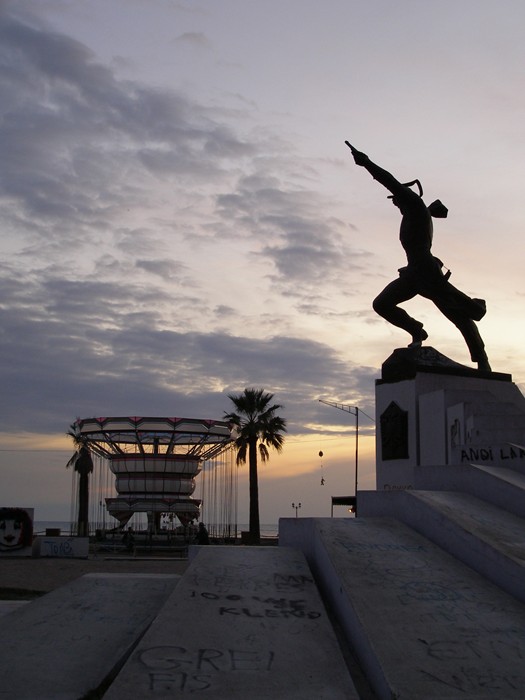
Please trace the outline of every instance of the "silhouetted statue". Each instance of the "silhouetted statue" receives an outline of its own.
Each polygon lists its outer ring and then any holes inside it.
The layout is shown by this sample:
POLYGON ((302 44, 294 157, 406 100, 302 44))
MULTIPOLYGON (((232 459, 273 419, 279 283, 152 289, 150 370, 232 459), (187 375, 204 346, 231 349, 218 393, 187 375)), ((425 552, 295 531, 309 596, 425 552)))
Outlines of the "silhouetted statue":
POLYGON ((408 265, 399 270, 399 277, 388 285, 373 302, 374 310, 392 324, 407 331, 413 337, 409 347, 419 347, 428 336, 422 324, 397 305, 419 295, 430 299, 438 308, 461 332, 469 349, 472 361, 477 363, 480 370, 491 371, 484 345, 474 320, 479 321, 486 313, 485 300, 471 298, 449 283, 450 272, 443 273, 443 263, 431 253, 433 231, 432 218, 446 218, 448 210, 438 199, 427 207, 422 199, 423 191, 419 180, 402 184, 388 172, 371 161, 367 155, 357 150, 346 140, 357 165, 364 167, 375 179, 391 192, 391 199, 401 212, 400 241, 406 253, 408 265), (410 188, 415 184, 418 188, 418 194, 410 188))

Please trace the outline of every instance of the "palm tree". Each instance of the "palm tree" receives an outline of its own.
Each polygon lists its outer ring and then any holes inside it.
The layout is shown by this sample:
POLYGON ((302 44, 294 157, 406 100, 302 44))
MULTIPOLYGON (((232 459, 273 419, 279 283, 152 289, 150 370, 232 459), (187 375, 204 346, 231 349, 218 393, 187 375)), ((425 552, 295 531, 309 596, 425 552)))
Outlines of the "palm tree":
POLYGON ((80 427, 78 421, 70 425, 67 433, 73 440, 76 450, 66 465, 66 469, 72 465, 79 476, 78 499, 78 521, 77 535, 86 537, 89 536, 89 475, 93 470, 93 463, 91 455, 84 436, 80 433, 80 427))
POLYGON ((286 420, 274 414, 283 407, 278 404, 271 404, 274 394, 266 393, 263 389, 245 388, 244 392, 238 395, 228 394, 228 398, 232 401, 237 412, 225 413, 224 417, 232 426, 236 432, 235 442, 237 450, 236 461, 238 465, 246 463, 247 457, 249 464, 249 495, 250 499, 249 520, 249 544, 260 544, 260 529, 257 462, 258 453, 262 462, 266 462, 269 457, 268 446, 274 448, 277 452, 281 452, 284 441, 282 433, 286 431, 286 420))

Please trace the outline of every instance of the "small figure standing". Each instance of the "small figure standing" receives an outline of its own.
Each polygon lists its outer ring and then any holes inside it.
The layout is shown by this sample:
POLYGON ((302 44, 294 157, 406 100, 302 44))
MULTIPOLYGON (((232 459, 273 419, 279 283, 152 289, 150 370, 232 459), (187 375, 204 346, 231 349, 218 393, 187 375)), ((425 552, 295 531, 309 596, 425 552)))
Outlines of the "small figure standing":
POLYGON ((128 527, 127 531, 123 534, 122 540, 125 547, 128 552, 132 552, 134 548, 134 536, 132 527, 128 527))
POLYGON ((474 320, 479 321, 487 313, 484 300, 471 298, 449 283, 450 273, 442 274, 443 263, 431 253, 433 233, 432 218, 446 218, 448 210, 438 199, 427 207, 422 199, 423 191, 419 179, 404 184, 395 179, 391 174, 371 161, 367 155, 359 151, 346 141, 357 165, 364 167, 377 181, 390 191, 393 204, 398 207, 402 215, 400 231, 400 240, 407 257, 407 266, 399 269, 399 277, 388 285, 376 298, 373 303, 374 310, 392 324, 407 331, 413 337, 409 347, 419 347, 428 337, 422 323, 411 317, 397 305, 419 295, 430 299, 438 308, 461 332, 469 349, 472 361, 477 363, 480 371, 491 371, 484 345, 474 320), (410 188, 417 184, 419 195, 410 188))
POLYGON ((203 522, 199 522, 198 531, 196 535, 195 540, 198 545, 210 545, 209 535, 207 530, 203 522))

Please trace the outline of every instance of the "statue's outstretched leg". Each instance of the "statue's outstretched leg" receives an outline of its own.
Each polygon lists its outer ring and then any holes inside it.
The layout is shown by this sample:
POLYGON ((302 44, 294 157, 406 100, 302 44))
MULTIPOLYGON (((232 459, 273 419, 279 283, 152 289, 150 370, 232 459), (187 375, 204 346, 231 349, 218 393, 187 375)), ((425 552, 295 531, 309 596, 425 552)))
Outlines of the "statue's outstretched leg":
POLYGON ((470 318, 450 307, 440 299, 432 299, 443 314, 456 326, 463 336, 468 348, 473 362, 477 363, 479 370, 491 372, 491 368, 482 338, 475 322, 470 318))
POLYGON ((388 284, 386 288, 373 300, 373 307, 376 312, 386 320, 392 324, 405 330, 412 336, 412 341, 408 347, 419 347, 428 337, 422 323, 413 318, 403 309, 399 308, 398 304, 406 301, 416 296, 417 291, 412 283, 406 279, 401 277, 388 284))
POLYGON ((491 371, 491 367, 486 353, 484 344, 478 329, 474 321, 470 319, 451 319, 462 334, 469 349, 472 361, 477 363, 479 371, 491 371))

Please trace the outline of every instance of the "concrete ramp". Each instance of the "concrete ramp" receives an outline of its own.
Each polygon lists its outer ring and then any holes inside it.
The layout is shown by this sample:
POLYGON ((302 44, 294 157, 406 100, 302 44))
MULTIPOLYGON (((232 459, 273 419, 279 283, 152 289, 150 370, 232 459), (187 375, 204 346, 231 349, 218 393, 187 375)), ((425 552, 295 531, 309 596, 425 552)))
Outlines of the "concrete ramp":
POLYGON ((174 589, 181 576, 174 575, 120 574, 88 574, 3 616, 0 625, 0 700, 79 700, 111 679, 149 625, 162 605, 174 589))
POLYGON ((350 700, 358 698, 319 594, 302 553, 282 547, 202 547, 179 584, 139 644, 105 696, 104 700, 156 699, 185 697, 211 700, 261 700, 265 699, 308 700, 350 700))
POLYGON ((523 699, 525 684, 525 606, 431 542, 405 525, 389 518, 360 517, 356 519, 280 519, 280 544, 303 548, 320 587, 335 611, 372 687, 380 699, 426 700, 523 699))
POLYGON ((359 513, 365 517, 392 517, 408 525, 477 571, 504 590, 525 603, 525 522, 522 518, 466 493, 439 491, 413 491, 397 492, 361 492, 359 496, 359 513))
POLYGON ((415 490, 440 491, 458 491, 470 494, 521 517, 525 517, 525 475, 520 473, 513 469, 487 465, 471 464, 459 466, 424 466, 415 468, 415 490))

